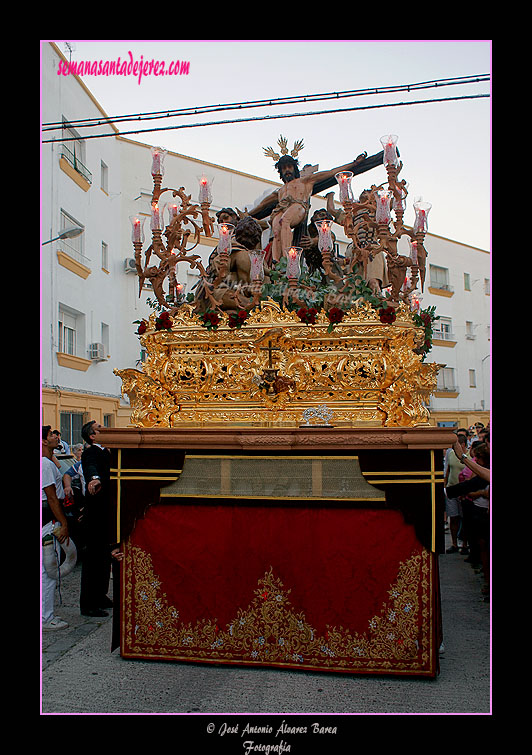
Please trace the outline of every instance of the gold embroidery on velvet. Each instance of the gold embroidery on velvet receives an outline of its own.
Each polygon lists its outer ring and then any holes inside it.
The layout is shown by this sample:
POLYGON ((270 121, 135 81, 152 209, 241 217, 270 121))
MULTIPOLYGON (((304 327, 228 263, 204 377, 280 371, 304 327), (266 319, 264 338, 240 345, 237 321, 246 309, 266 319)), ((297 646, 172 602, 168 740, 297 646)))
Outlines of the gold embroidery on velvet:
POLYGON ((388 599, 383 602, 381 612, 370 619, 365 633, 351 633, 343 627, 327 627, 324 636, 319 635, 306 620, 303 612, 295 613, 287 596, 291 593, 273 573, 272 568, 259 581, 252 600, 246 609, 239 609, 235 617, 225 628, 218 626, 216 619, 201 619, 195 623, 182 624, 178 609, 170 605, 152 566, 151 557, 136 545, 126 548, 126 615, 125 626, 127 647, 133 654, 196 660, 219 660, 251 663, 372 670, 425 668, 430 661, 430 554, 424 548, 400 564, 397 580, 388 591, 388 599))

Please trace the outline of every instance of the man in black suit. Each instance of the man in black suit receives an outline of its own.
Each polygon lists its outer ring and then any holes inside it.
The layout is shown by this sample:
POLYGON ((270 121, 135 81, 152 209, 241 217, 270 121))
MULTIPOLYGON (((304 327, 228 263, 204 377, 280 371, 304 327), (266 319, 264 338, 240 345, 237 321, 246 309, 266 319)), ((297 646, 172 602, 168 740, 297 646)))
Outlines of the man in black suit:
POLYGON ((110 532, 110 452, 98 443, 101 426, 94 420, 84 424, 81 435, 87 444, 81 458, 81 463, 86 485, 84 520, 86 547, 82 562, 80 598, 80 611, 83 616, 104 617, 108 615, 104 608, 110 608, 113 604, 107 595, 109 587, 111 559, 110 532))

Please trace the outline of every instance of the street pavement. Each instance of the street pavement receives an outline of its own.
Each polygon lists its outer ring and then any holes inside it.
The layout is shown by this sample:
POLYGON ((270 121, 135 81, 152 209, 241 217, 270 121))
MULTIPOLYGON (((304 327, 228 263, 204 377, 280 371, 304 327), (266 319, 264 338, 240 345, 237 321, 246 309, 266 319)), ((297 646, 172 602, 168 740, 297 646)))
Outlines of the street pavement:
MULTIPOLYGON (((366 676, 132 660, 121 659, 119 649, 111 653, 111 616, 101 619, 80 616, 78 605, 81 566, 77 565, 61 584, 61 605, 57 605, 56 614, 70 623, 68 629, 42 634, 41 714, 185 714, 179 722, 193 725, 217 738, 213 752, 220 752, 233 735, 234 752, 246 752, 243 741, 259 741, 259 737, 247 739, 249 724, 261 719, 257 714, 267 714, 290 723, 303 717, 306 722, 341 721, 345 729, 346 719, 362 714, 491 714, 490 676, 490 604, 481 598, 482 579, 464 560, 461 554, 440 555, 440 570, 444 641, 444 652, 440 659, 440 674, 436 679, 366 676), (240 726, 239 734, 230 733, 229 726, 240 726), (236 737, 243 737, 236 748, 236 737)), ((282 731, 274 738, 277 728, 275 724, 271 742, 279 748, 268 752, 289 752, 281 746, 282 731)), ((300 741, 294 743, 291 752, 310 752, 300 741)), ((289 737, 287 733, 283 742, 289 747, 289 737)), ((323 745, 329 749, 332 743, 323 741, 323 745)))

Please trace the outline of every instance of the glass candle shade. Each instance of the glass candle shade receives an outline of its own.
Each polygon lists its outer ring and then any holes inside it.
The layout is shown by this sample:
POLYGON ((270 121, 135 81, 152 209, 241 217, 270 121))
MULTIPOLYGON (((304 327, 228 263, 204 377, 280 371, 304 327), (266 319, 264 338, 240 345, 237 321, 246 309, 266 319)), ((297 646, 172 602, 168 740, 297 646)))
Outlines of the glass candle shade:
POLYGON ((353 193, 351 187, 351 181, 353 177, 353 173, 349 171, 343 171, 345 172, 340 172, 335 175, 335 178, 339 186, 339 202, 352 201, 354 200, 353 193))
POLYGON ((392 195, 388 190, 382 190, 377 193, 376 216, 376 222, 382 224, 388 224, 391 220, 391 213, 390 202, 392 195))
POLYGON ((250 278, 252 282, 260 280, 261 282, 264 278, 264 250, 249 250, 250 264, 251 264, 250 273, 250 278))
POLYGON ((229 223, 219 223, 218 226, 219 235, 218 248, 219 253, 225 252, 230 253, 231 249, 231 237, 235 226, 229 223))
POLYGON ((410 257, 414 265, 418 265, 417 241, 413 241, 412 243, 411 241, 410 252, 410 257))
POLYGON ((333 221, 331 220, 325 219, 323 220, 315 221, 315 225, 318 231, 318 247, 321 252, 326 251, 333 251, 333 244, 331 228, 333 221))
POLYGON ((166 224, 170 225, 178 213, 179 208, 177 203, 172 201, 165 204, 163 211, 167 213, 168 223, 166 224))
POLYGON ((212 183, 214 179, 209 179, 204 173, 198 178, 199 186, 199 190, 198 201, 201 203, 212 203, 212 183))
POLYGON ((144 224, 146 217, 138 215, 134 215, 129 217, 132 225, 132 231, 131 240, 134 242, 139 242, 143 243, 145 239, 144 232, 144 224))
POLYGON ((287 265, 286 272, 288 278, 299 278, 300 274, 300 259, 302 251, 303 251, 301 247, 297 247, 291 246, 287 253, 287 265))
POLYGON ((382 136, 380 139, 384 152, 383 163, 386 168, 387 165, 396 166, 400 163, 399 162, 396 147, 398 136, 392 134, 390 135, 382 136))
POLYGON ((406 184, 402 187, 398 187, 400 194, 400 199, 397 198, 394 193, 393 207, 394 211, 405 211, 406 207, 406 203, 407 191, 408 184, 406 184))
POLYGON ((415 216, 415 220, 413 229, 415 233, 428 231, 428 214, 432 206, 430 203, 421 201, 414 203, 415 216))
POLYGON ((151 147, 152 161, 151 175, 164 175, 164 160, 167 154, 167 151, 159 147, 151 147))
POLYGON ((150 226, 151 230, 161 230, 161 226, 162 214, 158 203, 154 202, 151 206, 151 219, 150 226))

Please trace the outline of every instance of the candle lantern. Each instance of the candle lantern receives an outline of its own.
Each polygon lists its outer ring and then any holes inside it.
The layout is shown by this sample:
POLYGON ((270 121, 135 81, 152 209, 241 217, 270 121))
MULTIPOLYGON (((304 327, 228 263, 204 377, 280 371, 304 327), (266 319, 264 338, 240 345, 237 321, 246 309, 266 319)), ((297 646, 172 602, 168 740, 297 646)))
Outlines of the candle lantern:
POLYGON ((411 244, 410 253, 410 257, 414 265, 417 265, 418 263, 417 242, 412 240, 411 244))
POLYGON ((394 211, 404 213, 406 206, 406 202, 408 183, 406 183, 402 186, 398 185, 397 188, 400 194, 400 198, 394 193, 393 207, 394 211))
POLYGON ((151 172, 152 176, 155 175, 164 175, 164 160, 167 154, 167 151, 159 147, 151 147, 152 161, 152 167, 151 172))
POLYGON ((376 216, 375 217, 377 223, 384 224, 389 224, 391 220, 391 211, 390 204, 392 193, 387 190, 382 190, 377 192, 376 216))
POLYGON ((428 214, 432 206, 429 202, 418 201, 414 203, 415 217, 415 221, 413 229, 415 233, 423 232, 427 232, 428 228, 428 214))
POLYGON ((340 172, 335 175, 335 178, 339 186, 339 201, 343 203, 347 201, 354 201, 353 193, 351 187, 351 181, 353 177, 353 173, 349 171, 343 171, 345 172, 340 172))
POLYGON ((144 224, 146 217, 138 215, 131 215, 130 219, 132 226, 132 231, 131 240, 135 243, 144 243, 145 239, 144 230, 144 224))
POLYGON ((251 265, 250 274, 250 278, 252 282, 257 281, 262 281, 264 278, 264 250, 257 249, 255 250, 249 250, 249 256, 251 265))
POLYGON ((331 229, 333 221, 326 219, 324 220, 315 221, 315 225, 318 231, 318 247, 321 252, 333 251, 333 243, 331 229))
POLYGON ((229 223, 219 223, 218 226, 219 233, 218 252, 221 253, 231 253, 231 236, 235 226, 229 223))
POLYGON ((287 278, 299 278, 300 274, 300 259, 302 251, 303 251, 301 247, 297 247, 291 246, 287 253, 287 278))
POLYGON ((178 213, 179 208, 176 202, 172 201, 165 204, 163 210, 163 215, 165 210, 168 215, 168 225, 170 225, 178 213))
POLYGON ((198 201, 201 203, 212 203, 212 183, 214 179, 212 178, 209 179, 204 173, 198 178, 199 184, 199 194, 198 201))
POLYGON ((151 206, 151 218, 150 227, 152 231, 157 230, 162 230, 161 226, 162 214, 158 202, 153 202, 151 206))
POLYGON ((398 166, 399 162, 396 147, 398 136, 391 134, 392 135, 381 136, 380 140, 384 150, 383 162, 384 166, 398 166))

